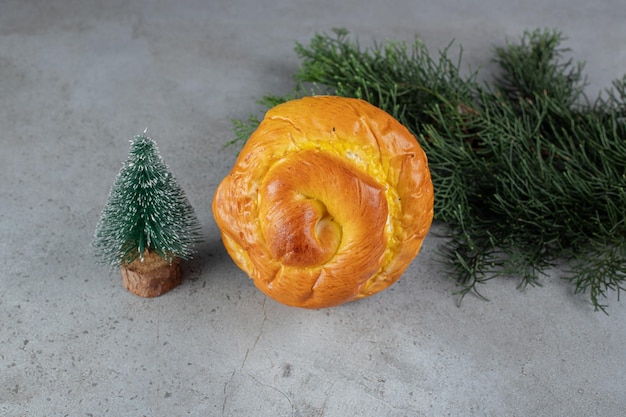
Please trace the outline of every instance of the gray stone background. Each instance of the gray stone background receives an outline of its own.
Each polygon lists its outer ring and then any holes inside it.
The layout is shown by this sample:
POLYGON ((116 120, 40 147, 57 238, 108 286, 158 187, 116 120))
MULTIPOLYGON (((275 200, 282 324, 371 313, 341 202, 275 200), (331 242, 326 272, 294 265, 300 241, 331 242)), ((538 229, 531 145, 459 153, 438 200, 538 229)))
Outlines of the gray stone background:
POLYGON ((330 309, 311 311, 285 307, 263 296, 225 254, 210 209, 214 189, 235 161, 236 149, 223 147, 233 137, 231 120, 260 110, 255 101, 265 94, 289 92, 298 60, 293 51, 294 41, 307 42, 315 33, 345 27, 365 45, 388 39, 411 41, 418 34, 433 53, 454 41, 464 49, 464 64, 490 71, 492 46, 518 38, 524 30, 545 27, 563 30, 574 59, 586 61, 592 95, 626 72, 626 4, 621 0, 512 0, 266 1, 238 0, 190 1, 34 1, 4 0, 0 2, 0 332, 0 416, 326 416, 626 416, 626 305, 611 298, 610 315, 595 313, 584 296, 578 296, 553 270, 540 287, 518 292, 516 280, 495 280, 483 288, 489 303, 470 296, 457 308, 453 285, 435 258, 441 239, 434 228, 418 258, 394 287, 372 298, 330 309), (128 152, 128 141, 147 127, 199 216, 205 239, 195 259, 185 264, 186 281, 174 291, 156 299, 144 300, 123 290, 120 275, 96 264, 89 243, 110 187, 128 152))

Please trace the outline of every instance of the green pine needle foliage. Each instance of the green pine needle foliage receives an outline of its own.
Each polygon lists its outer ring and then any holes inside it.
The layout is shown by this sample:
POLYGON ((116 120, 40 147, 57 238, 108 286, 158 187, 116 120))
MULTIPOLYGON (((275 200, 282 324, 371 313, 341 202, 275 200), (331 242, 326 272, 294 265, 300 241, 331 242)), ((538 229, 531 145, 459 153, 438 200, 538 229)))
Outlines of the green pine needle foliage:
MULTIPOLYGON (((428 156, 435 190, 435 219, 448 225, 450 242, 444 248, 445 261, 462 297, 471 292, 480 295, 478 286, 495 277, 520 277, 520 287, 540 284, 540 279, 553 265, 566 263, 563 278, 572 282, 576 292, 588 293, 594 308, 605 311, 608 294, 626 289, 626 77, 617 81, 594 101, 584 95, 586 84, 582 64, 565 59, 564 37, 556 30, 526 31, 519 40, 494 49, 494 59, 500 70, 491 83, 478 83, 477 71, 464 75, 461 70, 462 49, 456 60, 450 58, 450 45, 433 58, 419 38, 411 44, 392 41, 365 49, 349 38, 347 31, 338 29, 332 35, 316 34, 308 45, 296 44, 295 50, 303 64, 294 76, 297 85, 293 94, 283 97, 269 96, 260 102, 265 107, 305 94, 330 94, 362 98, 392 114, 415 134, 428 156)), ((235 143, 245 141, 260 120, 252 115, 247 121, 235 121, 235 143)))
POLYGON ((94 235, 93 245, 102 261, 112 267, 129 264, 137 258, 143 259, 145 251, 153 251, 166 260, 171 262, 174 258, 187 259, 194 253, 193 245, 200 241, 199 224, 192 207, 161 157, 155 142, 144 134, 136 136, 132 140, 128 158, 116 178, 111 190, 94 235))

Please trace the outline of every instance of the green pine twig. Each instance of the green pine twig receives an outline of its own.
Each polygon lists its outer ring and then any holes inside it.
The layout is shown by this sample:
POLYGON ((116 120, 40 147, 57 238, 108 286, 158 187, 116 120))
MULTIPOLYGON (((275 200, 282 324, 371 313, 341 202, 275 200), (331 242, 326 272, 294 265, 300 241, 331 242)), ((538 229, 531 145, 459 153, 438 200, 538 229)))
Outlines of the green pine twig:
MULTIPOLYGON (((626 286, 626 76, 592 101, 585 96, 586 78, 583 73, 584 65, 564 57, 569 51, 561 46, 565 39, 560 32, 552 30, 526 31, 519 40, 494 49, 494 59, 500 69, 492 83, 483 85, 477 82, 477 72, 461 75, 462 49, 457 59, 450 59, 450 45, 433 58, 419 38, 410 45, 394 41, 363 48, 349 38, 346 30, 335 30, 332 35, 316 34, 308 45, 296 44, 295 50, 303 64, 294 76, 297 86, 292 95, 271 98, 263 103, 266 108, 306 93, 305 85, 311 87, 307 94, 330 94, 362 98, 390 113, 413 132, 428 155, 435 191, 435 219, 448 225, 450 240, 442 251, 462 297, 471 292, 481 295, 477 286, 499 276, 518 276, 522 287, 541 284, 540 278, 557 262, 567 260, 572 267, 562 276, 573 283, 577 292, 588 293, 596 310, 606 311, 605 298, 612 292, 620 293, 626 286)), ((238 140, 244 141, 259 122, 251 119, 244 129, 234 129, 238 140)))

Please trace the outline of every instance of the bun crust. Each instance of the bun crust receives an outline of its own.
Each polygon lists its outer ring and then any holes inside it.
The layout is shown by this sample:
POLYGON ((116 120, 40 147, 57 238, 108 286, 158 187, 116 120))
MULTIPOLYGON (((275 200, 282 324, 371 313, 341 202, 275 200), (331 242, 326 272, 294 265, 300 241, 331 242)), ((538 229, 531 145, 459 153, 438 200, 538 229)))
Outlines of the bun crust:
POLYGON ((431 225, 433 214, 433 188, 425 154, 412 134, 389 114, 362 100, 329 96, 316 96, 290 101, 270 109, 264 119, 245 145, 231 171, 218 187, 213 202, 213 212, 227 250, 236 264, 252 278, 259 289, 273 299, 287 305, 308 308, 330 307, 377 293, 396 282, 418 253, 431 225))

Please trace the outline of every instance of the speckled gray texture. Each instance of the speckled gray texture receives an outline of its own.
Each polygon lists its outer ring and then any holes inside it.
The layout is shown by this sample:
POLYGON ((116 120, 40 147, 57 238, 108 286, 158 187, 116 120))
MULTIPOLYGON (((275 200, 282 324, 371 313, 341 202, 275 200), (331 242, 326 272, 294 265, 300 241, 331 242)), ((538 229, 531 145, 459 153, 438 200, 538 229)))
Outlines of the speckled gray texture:
POLYGON ((260 108, 255 103, 263 94, 289 92, 298 61, 293 52, 294 41, 307 42, 314 33, 345 26, 365 44, 384 39, 412 39, 417 33, 434 52, 454 39, 463 46, 466 64, 490 70, 491 47, 530 28, 549 27, 563 30, 576 59, 586 60, 592 94, 626 72, 626 6, 622 0, 576 1, 559 0, 325 1, 282 0, 148 1, 36 1, 6 0, 0 3, 0 298, 0 416, 159 416, 334 417, 361 416, 626 416, 626 306, 612 298, 609 317, 597 312, 553 271, 541 287, 518 292, 515 280, 494 281, 483 288, 490 302, 470 297, 457 308, 452 284, 435 258, 440 239, 434 228, 417 260, 394 287, 372 298, 330 309, 311 311, 284 307, 263 296, 225 254, 210 209, 213 192, 236 158, 236 149, 223 147, 233 137, 230 118, 243 118, 260 108), (184 264, 185 282, 175 290, 157 299, 144 300, 123 290, 120 275, 96 264, 89 244, 112 182, 126 157, 130 139, 147 128, 201 219, 205 241, 195 259, 184 264))

